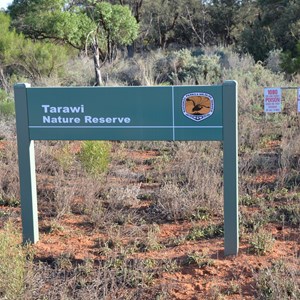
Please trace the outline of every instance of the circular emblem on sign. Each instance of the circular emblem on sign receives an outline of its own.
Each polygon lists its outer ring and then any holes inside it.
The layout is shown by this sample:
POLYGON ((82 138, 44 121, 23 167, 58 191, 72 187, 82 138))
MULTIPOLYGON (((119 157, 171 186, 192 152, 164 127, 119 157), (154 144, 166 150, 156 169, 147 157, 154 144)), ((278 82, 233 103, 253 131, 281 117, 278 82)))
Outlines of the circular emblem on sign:
POLYGON ((182 100, 182 111, 185 116, 193 120, 198 122, 208 118, 209 117, 213 114, 214 110, 214 100, 212 96, 210 94, 198 92, 195 92, 191 93, 185 94, 182 100))

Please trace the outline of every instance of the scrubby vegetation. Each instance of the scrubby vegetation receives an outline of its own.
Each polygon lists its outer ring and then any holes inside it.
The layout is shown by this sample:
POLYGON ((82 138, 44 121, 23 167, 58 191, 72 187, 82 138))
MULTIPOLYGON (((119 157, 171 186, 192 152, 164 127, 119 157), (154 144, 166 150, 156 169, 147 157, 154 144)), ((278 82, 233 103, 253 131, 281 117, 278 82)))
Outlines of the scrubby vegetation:
POLYGON ((179 1, 176 7, 167 1, 119 1, 129 5, 136 21, 129 17, 127 26, 132 26, 132 35, 123 43, 117 33, 108 30, 116 21, 110 13, 115 8, 118 15, 123 8, 89 1, 89 7, 76 1, 14 1, 8 12, 0 12, 0 123, 0 299, 255 299, 299 299, 300 187, 300 122, 296 107, 296 90, 283 90, 283 113, 265 115, 263 111, 263 87, 298 86, 297 22, 298 4, 293 1, 217 1, 179 1), (223 258, 223 197, 222 142, 167 142, 51 141, 35 142, 39 221, 41 238, 39 244, 21 246, 20 204, 13 93, 13 84, 20 81, 30 82, 34 86, 90 86, 96 83, 108 86, 173 85, 194 85, 219 84, 228 79, 237 80, 239 85, 239 135, 240 255, 235 258, 223 258), (112 36, 96 34, 103 24, 112 36), (280 5, 283 10, 274 15, 269 5, 280 5), (291 32, 295 34, 288 44, 284 44, 291 32), (51 33, 49 25, 56 22, 51 33), (275 28, 272 22, 281 25, 275 28), (95 53, 99 60, 95 62, 95 53))
MULTIPOLYGON (((65 220, 78 217, 96 237, 93 242, 92 251, 85 252, 86 258, 76 258, 76 251, 63 251, 59 254, 42 257, 37 248, 26 260, 24 251, 19 247, 16 253, 21 264, 14 296, 24 299, 61 299, 65 297, 73 299, 99 299, 152 299, 156 296, 160 299, 176 298, 171 282, 161 285, 166 273, 173 274, 187 268, 205 269, 216 267, 217 261, 208 250, 201 252, 196 246, 210 239, 212 244, 223 236, 222 196, 222 144, 217 142, 36 142, 36 155, 40 224, 43 240, 66 233, 65 240, 74 238, 65 220), (151 253, 165 253, 169 249, 180 249, 185 245, 192 247, 180 258, 175 256, 160 260, 152 258, 151 253), (163 226, 169 224, 182 224, 184 231, 172 232, 173 236, 163 237, 163 226), (58 286, 55 290, 46 287, 52 285, 58 286), (143 153, 151 153, 149 157, 143 158, 143 153), (39 286, 38 282, 43 282, 44 289, 39 286)), ((197 84, 210 84, 212 77, 218 83, 224 78, 237 78, 239 85, 239 161, 240 185, 240 224, 241 244, 248 245, 247 256, 272 257, 280 236, 269 229, 274 227, 287 232, 286 240, 299 245, 299 195, 300 167, 299 122, 296 110, 296 99, 291 90, 283 93, 283 113, 266 116, 263 112, 263 87, 288 85, 283 75, 275 73, 252 60, 250 56, 240 56, 231 50, 224 48, 221 57, 212 49, 205 50, 208 66, 207 80, 201 74, 201 60, 188 49, 167 53, 156 51, 125 61, 121 59, 115 61, 112 69, 106 68, 108 83, 128 84, 150 82, 157 84, 197 84), (190 66, 197 61, 195 68, 190 66)), ((1 223, 16 222, 16 217, 20 214, 17 164, 13 113, 3 109, 1 123, 1 223)), ((252 273, 258 289, 253 291, 253 298, 268 294, 269 299, 277 299, 273 290, 280 287, 279 282, 267 288, 266 276, 272 276, 273 266, 252 273)), ((243 299, 243 288, 237 279, 226 289, 212 288, 208 293, 211 298, 222 295, 227 297, 238 292, 243 299)), ((299 275, 294 269, 299 260, 297 250, 283 258, 284 272, 291 272, 298 281, 299 275)), ((3 284, 1 293, 5 298, 12 293, 11 286, 3 284)), ((297 299, 298 292, 295 286, 291 286, 290 299, 297 299)), ((76 235, 86 234, 78 227, 76 235)), ((1 243, 7 243, 3 234, 1 243)), ((1 101, 11 101, 8 96, 1 101)))

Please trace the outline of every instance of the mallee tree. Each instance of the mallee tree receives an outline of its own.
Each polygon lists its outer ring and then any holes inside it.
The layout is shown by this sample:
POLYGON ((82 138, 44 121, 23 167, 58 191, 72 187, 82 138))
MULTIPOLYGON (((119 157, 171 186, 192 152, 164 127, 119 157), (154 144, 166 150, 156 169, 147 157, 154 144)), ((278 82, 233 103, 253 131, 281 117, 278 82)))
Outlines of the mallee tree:
POLYGON ((128 6, 123 6, 119 4, 113 5, 108 2, 100 2, 91 0, 83 1, 55 0, 51 1, 45 0, 14 0, 12 4, 9 8, 9 12, 13 20, 13 24, 18 31, 35 40, 54 41, 61 44, 66 44, 88 54, 89 52, 93 56, 96 80, 95 85, 102 85, 101 66, 101 62, 112 61, 116 54, 117 47, 130 44, 137 38, 139 26, 128 6))

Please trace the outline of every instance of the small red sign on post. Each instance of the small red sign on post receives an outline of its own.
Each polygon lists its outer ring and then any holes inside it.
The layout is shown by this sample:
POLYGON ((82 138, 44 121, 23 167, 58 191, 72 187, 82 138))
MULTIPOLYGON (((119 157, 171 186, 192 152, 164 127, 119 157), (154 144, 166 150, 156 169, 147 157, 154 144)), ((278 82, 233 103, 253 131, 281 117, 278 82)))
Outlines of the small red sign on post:
POLYGON ((281 112, 281 88, 265 88, 264 91, 264 110, 266 113, 281 112))

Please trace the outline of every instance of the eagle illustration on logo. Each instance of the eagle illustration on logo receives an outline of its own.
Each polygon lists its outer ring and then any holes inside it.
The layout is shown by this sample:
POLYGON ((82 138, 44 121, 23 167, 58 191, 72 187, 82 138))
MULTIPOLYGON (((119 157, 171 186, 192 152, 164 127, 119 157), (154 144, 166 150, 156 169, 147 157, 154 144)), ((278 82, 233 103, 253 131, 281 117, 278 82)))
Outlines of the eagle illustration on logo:
POLYGON ((203 120, 209 117, 213 114, 214 110, 214 100, 212 96, 210 94, 197 92, 196 92, 185 94, 182 100, 182 111, 185 116, 193 120, 198 122, 203 120))

